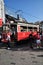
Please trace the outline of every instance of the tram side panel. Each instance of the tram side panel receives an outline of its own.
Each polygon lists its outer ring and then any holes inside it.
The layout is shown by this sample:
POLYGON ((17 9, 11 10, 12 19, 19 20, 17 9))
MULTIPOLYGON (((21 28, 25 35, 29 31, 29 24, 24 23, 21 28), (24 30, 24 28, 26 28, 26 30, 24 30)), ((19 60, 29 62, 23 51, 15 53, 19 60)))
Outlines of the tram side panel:
MULTIPOLYGON (((17 25, 17 41, 25 40, 29 38, 29 34, 30 35, 33 30, 33 27, 32 29, 32 31, 26 31, 25 32, 23 28, 21 32, 21 25, 17 25)), ((37 31, 39 31, 39 26, 37 26, 35 30, 34 28, 34 31, 32 35, 35 36, 37 35, 37 31), (37 30, 36 31, 36 29, 37 29, 37 30)), ((30 30, 31 30, 31 29, 28 28, 30 30)), ((27 28, 25 29, 27 30, 27 28)), ((27 27, 27 26, 26 25, 26 27, 27 27)))
POLYGON ((19 41, 24 40, 28 38, 31 32, 29 31, 30 32, 25 31, 21 31, 20 29, 20 25, 17 25, 17 41, 19 41))

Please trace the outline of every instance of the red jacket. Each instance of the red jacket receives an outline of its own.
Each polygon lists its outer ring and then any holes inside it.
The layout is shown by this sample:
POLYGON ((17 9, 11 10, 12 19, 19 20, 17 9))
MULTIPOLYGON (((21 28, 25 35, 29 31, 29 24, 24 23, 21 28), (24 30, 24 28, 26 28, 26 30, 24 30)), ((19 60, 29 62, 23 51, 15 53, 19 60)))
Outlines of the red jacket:
POLYGON ((40 34, 37 34, 37 39, 40 39, 40 34))

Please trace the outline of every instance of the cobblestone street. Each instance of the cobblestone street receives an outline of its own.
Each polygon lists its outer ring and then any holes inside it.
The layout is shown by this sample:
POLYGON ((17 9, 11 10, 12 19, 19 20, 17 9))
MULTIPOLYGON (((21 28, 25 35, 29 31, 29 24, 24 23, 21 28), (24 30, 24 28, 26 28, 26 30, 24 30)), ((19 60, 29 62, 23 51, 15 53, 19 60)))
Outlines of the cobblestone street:
POLYGON ((40 50, 28 50, 30 49, 27 50, 28 47, 23 49, 25 49, 26 50, 21 50, 22 48, 18 48, 18 51, 17 48, 10 50, 8 50, 4 48, 0 49, 0 65, 43 65, 43 49, 42 51, 40 50))
POLYGON ((0 0, 0 65, 43 65, 43 0, 0 0))

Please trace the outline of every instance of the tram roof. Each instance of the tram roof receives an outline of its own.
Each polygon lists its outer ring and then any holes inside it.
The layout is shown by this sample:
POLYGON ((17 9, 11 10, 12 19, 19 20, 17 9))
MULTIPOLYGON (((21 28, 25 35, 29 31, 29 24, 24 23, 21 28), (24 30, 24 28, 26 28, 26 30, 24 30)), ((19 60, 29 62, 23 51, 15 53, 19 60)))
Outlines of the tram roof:
MULTIPOLYGON (((7 14, 5 14, 6 19, 11 20, 9 21, 14 21, 16 23, 24 23, 29 24, 36 25, 36 24, 27 22, 26 20, 21 21, 14 17, 7 14)), ((39 24, 37 24, 37 25, 38 25, 39 24)))
POLYGON ((5 14, 6 19, 11 21, 12 20, 18 23, 20 22, 23 23, 29 23, 25 20, 21 21, 14 17, 7 14, 5 14))

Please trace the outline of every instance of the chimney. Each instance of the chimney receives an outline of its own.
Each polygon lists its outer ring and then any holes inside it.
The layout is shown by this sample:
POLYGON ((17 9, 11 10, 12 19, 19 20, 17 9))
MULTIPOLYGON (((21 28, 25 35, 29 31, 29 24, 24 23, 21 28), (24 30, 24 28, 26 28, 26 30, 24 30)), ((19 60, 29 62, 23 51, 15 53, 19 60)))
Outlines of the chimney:
POLYGON ((19 14, 17 14, 17 18, 19 21, 19 14))

